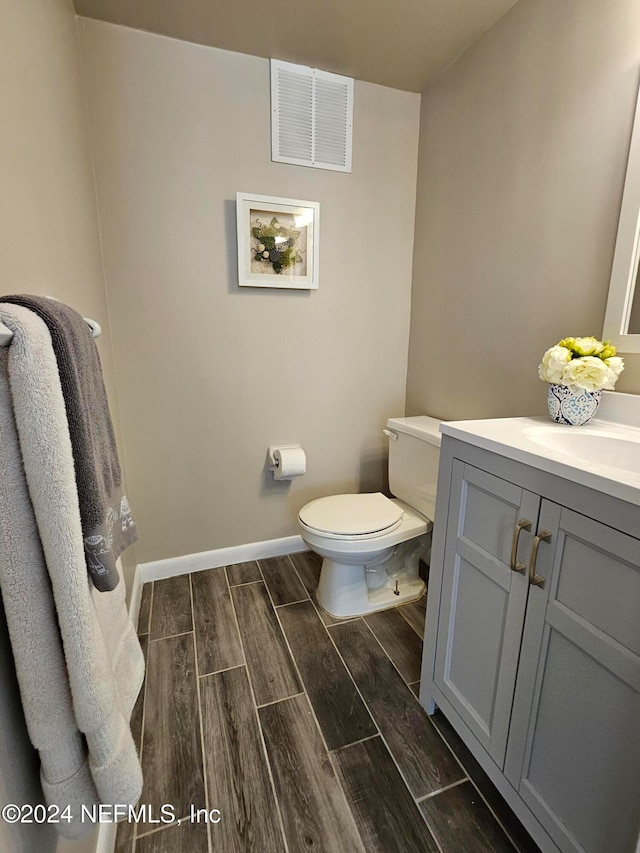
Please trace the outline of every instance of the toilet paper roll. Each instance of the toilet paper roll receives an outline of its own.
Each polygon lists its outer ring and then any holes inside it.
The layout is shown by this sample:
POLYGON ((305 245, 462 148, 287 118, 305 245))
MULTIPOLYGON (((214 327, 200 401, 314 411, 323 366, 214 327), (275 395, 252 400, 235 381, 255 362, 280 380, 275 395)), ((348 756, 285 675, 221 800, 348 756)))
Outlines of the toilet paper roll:
POLYGON ((288 480, 306 473, 306 456, 304 450, 298 446, 294 447, 277 447, 273 449, 273 457, 275 461, 274 476, 275 480, 288 480))

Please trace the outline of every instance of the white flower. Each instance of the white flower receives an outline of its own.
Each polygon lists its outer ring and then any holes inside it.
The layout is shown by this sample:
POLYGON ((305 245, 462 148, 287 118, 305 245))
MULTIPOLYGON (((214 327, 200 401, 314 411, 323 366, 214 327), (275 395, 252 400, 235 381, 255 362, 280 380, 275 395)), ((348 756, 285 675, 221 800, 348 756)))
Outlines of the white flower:
POLYGON ((604 363, 607 367, 608 371, 607 381, 603 387, 606 390, 613 390, 617 380, 624 368, 624 362, 622 358, 616 356, 604 359, 604 363))
POLYGON ((575 339, 573 343, 573 350, 581 356, 595 356, 604 350, 604 344, 592 336, 589 337, 580 337, 575 339))
POLYGON ((565 367, 561 385, 580 388, 590 392, 602 389, 609 382, 611 369, 599 358, 592 356, 585 356, 573 360, 565 367))
POLYGON ((565 370, 572 357, 571 351, 567 348, 562 346, 556 345, 545 352, 541 363, 538 368, 538 372, 539 378, 549 383, 560 384, 565 370))
POLYGON ((622 358, 617 356, 615 356, 604 360, 606 365, 615 373, 616 379, 620 375, 624 368, 624 362, 622 358))

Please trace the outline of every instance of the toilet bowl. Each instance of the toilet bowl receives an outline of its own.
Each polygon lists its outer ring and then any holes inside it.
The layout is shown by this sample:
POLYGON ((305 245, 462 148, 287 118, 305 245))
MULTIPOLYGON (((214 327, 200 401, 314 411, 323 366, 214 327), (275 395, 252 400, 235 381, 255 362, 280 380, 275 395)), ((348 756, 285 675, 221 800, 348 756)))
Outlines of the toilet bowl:
POLYGON ((323 559, 316 600, 329 614, 337 618, 348 618, 396 606, 420 598, 425 591, 425 585, 419 576, 419 559, 427 556, 430 544, 440 439, 439 421, 425 416, 411 418, 389 419, 385 432, 390 438, 389 467, 390 488, 396 498, 389 498, 380 493, 328 496, 311 501, 300 510, 299 521, 302 537, 306 544, 323 559))

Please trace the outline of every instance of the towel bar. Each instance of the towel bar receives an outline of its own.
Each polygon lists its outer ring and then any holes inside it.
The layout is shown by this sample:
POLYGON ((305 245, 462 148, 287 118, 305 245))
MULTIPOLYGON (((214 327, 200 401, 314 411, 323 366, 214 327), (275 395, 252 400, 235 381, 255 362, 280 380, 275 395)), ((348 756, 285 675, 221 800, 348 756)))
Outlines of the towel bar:
MULTIPOLYGON (((13 333, 7 326, 0 322, 0 347, 5 347, 9 345, 13 337, 13 333)), ((101 333, 101 325, 96 321, 89 318, 84 318, 90 327, 94 338, 97 338, 101 333)))

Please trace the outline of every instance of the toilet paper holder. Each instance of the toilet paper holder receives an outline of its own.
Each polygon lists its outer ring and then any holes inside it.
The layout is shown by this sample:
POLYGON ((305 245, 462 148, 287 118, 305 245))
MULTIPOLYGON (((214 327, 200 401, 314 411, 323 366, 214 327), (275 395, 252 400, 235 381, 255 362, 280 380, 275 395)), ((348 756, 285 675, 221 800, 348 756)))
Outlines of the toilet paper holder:
POLYGON ((279 445, 272 445, 268 447, 268 469, 273 472, 276 479, 290 479, 290 477, 298 476, 304 472, 304 466, 301 471, 297 471, 289 476, 280 470, 280 462, 279 455, 286 455, 286 451, 291 450, 297 450, 301 451, 303 464, 305 463, 304 452, 299 444, 283 444, 279 445))
POLYGON ((300 448, 299 444, 286 444, 281 445, 272 445, 268 447, 269 470, 276 471, 279 466, 279 461, 274 455, 276 450, 281 450, 300 448))

